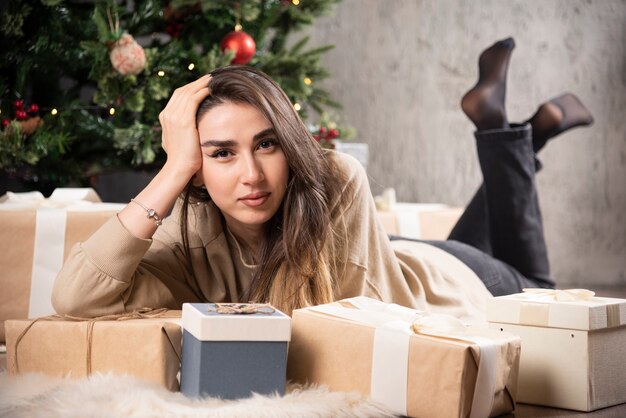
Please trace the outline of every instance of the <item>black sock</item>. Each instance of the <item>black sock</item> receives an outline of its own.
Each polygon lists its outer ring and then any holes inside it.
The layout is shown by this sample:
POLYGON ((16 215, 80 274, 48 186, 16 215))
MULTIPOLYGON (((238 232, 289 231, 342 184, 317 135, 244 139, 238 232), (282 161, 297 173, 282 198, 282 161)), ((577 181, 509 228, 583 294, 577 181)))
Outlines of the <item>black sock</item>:
POLYGON ((477 84, 463 96, 461 104, 463 111, 475 125, 478 130, 505 128, 509 126, 506 115, 505 106, 506 78, 510 57, 515 45, 513 38, 509 38, 497 42, 481 53, 479 60, 479 78, 477 84))
POLYGON ((565 93, 541 105, 536 112, 527 122, 532 125, 533 133, 533 148, 536 153, 543 148, 548 140, 570 129, 580 126, 585 126, 593 124, 593 117, 589 111, 576 96, 570 93, 565 93))

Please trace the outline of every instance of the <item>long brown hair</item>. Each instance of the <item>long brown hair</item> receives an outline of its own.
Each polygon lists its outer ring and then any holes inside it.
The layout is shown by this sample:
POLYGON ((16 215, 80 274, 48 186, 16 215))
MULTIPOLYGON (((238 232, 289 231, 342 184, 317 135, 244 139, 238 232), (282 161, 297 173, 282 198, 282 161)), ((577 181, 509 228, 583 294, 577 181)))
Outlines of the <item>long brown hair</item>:
MULTIPOLYGON (((345 246, 345 232, 334 231, 333 220, 340 209, 341 188, 345 183, 332 160, 326 157, 325 152, 311 136, 284 92, 269 76, 254 68, 243 66, 232 66, 214 70, 209 85, 211 93, 200 105, 197 114, 197 122, 211 109, 226 102, 248 104, 260 111, 272 125, 289 166, 290 175, 285 195, 278 211, 266 224, 265 239, 260 248, 259 264, 249 289, 245 289, 242 300, 270 303, 289 314, 295 308, 333 301, 333 278, 340 274, 337 259, 345 246)), ((180 222, 184 250, 187 260, 191 263, 187 226, 189 203, 207 202, 211 199, 206 189, 196 187, 190 182, 185 190, 180 222)))

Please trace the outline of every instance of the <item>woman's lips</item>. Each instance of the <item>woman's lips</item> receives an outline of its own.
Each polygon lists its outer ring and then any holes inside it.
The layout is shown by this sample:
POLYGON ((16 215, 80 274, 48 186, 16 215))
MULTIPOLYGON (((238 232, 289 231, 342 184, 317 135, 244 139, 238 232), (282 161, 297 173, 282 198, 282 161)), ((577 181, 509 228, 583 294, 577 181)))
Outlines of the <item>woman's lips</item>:
POLYGON ((268 200, 270 193, 268 192, 256 192, 247 195, 239 199, 245 205, 250 207, 254 207, 259 206, 263 204, 268 200))

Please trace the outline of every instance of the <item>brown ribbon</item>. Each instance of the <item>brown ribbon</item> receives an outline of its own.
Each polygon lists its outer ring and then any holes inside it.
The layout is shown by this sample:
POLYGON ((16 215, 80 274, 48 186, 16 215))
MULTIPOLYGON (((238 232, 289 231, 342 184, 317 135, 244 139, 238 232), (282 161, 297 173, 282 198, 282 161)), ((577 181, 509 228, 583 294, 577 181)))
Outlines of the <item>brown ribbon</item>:
MULTIPOLYGON (((86 372, 88 377, 92 373, 91 356, 93 329, 96 322, 103 321, 121 321, 135 319, 142 319, 157 318, 162 316, 169 310, 166 308, 153 309, 149 308, 140 308, 131 312, 119 314, 106 315, 93 318, 87 318, 68 315, 51 315, 34 319, 21 333, 17 338, 14 345, 13 371, 19 374, 18 349, 19 344, 34 324, 40 321, 64 321, 87 322, 87 332, 86 337, 87 341, 86 360, 86 372)), ((174 349, 179 360, 180 362, 180 354, 174 349)))
POLYGON ((267 304, 259 304, 251 303, 247 304, 233 303, 215 303, 215 308, 209 307, 208 310, 210 312, 215 312, 221 314, 250 314, 261 313, 270 314, 275 312, 275 310, 271 305, 267 304))

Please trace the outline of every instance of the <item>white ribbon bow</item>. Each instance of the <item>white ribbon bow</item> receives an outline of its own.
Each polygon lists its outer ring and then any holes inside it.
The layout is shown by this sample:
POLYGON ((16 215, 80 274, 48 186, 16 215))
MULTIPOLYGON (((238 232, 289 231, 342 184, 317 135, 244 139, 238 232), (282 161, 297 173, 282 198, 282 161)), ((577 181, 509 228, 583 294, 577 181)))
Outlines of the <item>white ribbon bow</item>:
POLYGON ((56 188, 49 198, 45 198, 39 191, 21 193, 7 192, 4 196, 0 197, 0 209, 5 209, 12 210, 26 208, 63 208, 76 205, 82 206, 102 202, 97 193, 91 188, 56 188))

